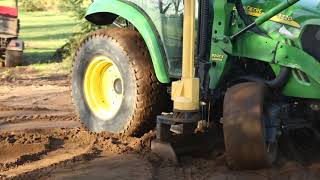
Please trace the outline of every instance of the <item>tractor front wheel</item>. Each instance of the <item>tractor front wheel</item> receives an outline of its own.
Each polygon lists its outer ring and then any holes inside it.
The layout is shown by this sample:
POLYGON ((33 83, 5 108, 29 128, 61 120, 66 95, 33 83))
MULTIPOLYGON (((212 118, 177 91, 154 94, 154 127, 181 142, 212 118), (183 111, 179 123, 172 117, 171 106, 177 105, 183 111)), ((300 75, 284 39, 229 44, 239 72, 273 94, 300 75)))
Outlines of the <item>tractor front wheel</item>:
POLYGON ((163 110, 158 106, 162 100, 160 95, 165 92, 163 87, 158 81, 155 75, 151 59, 146 46, 142 38, 139 33, 133 30, 123 29, 110 29, 106 30, 99 30, 89 35, 87 39, 82 44, 77 53, 73 67, 72 80, 72 95, 75 106, 81 120, 88 129, 95 132, 99 132, 103 131, 134 136, 139 136, 149 130, 155 125, 156 115, 163 110))
POLYGON ((266 123, 266 102, 268 89, 264 84, 252 82, 244 83, 231 87, 226 93, 224 103, 223 124, 225 144, 227 162, 230 167, 234 169, 255 169, 264 168, 272 165, 272 164, 276 159, 278 147, 277 142, 271 143, 267 142, 266 123))

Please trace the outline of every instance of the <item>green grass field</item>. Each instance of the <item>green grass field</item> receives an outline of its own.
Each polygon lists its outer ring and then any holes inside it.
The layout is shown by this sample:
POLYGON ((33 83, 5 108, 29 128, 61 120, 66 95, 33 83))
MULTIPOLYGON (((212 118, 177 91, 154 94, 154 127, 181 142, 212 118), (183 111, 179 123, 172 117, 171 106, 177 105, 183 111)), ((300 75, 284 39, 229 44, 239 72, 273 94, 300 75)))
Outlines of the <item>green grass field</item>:
POLYGON ((77 30, 76 21, 71 17, 69 13, 43 12, 23 12, 23 10, 20 14, 21 24, 21 29, 20 38, 25 41, 25 47, 24 60, 25 64, 45 63, 49 63, 53 61, 52 57, 58 48, 64 45, 67 41, 77 30))
POLYGON ((14 0, 0 0, 0 6, 14 6, 15 5, 14 0))

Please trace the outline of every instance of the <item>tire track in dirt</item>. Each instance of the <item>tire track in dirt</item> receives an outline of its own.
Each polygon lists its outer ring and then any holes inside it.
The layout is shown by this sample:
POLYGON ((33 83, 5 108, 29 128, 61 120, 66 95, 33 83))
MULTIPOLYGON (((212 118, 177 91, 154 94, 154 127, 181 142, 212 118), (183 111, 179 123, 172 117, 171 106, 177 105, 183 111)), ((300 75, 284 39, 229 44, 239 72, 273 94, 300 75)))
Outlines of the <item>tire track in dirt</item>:
POLYGON ((75 158, 88 153, 91 149, 93 144, 90 144, 84 147, 73 148, 71 149, 65 148, 57 150, 55 152, 47 154, 48 155, 44 158, 29 164, 22 165, 14 169, 9 170, 1 174, 1 175, 6 177, 9 178, 20 176, 31 171, 32 173, 32 171, 48 167, 54 164, 56 164, 75 158))
POLYGON ((0 131, 5 132, 10 132, 18 130, 38 129, 42 129, 59 128, 78 128, 82 126, 83 125, 79 122, 75 121, 50 121, 52 122, 46 121, 42 121, 36 122, 32 121, 30 122, 21 123, 15 124, 9 124, 1 125, 0 127, 0 131))
POLYGON ((1 104, 0 105, 0 111, 46 111, 50 110, 47 108, 35 107, 29 108, 31 107, 27 108, 29 107, 12 107, 1 104))
POLYGON ((0 83, 3 85, 10 86, 14 86, 18 85, 23 86, 28 86, 33 85, 40 86, 47 85, 64 86, 68 86, 69 84, 69 79, 70 79, 68 74, 44 74, 38 70, 31 68, 27 67, 9 68, 2 68, 4 67, 0 68, 0 83))
POLYGON ((81 156, 88 154, 92 151, 96 136, 82 129, 51 129, 49 130, 39 130, 41 131, 31 130, 28 132, 23 131, 12 133, 3 133, 0 137, 2 146, 7 146, 0 155, 0 160, 3 159, 0 164, 0 176, 8 178, 16 177, 20 177, 27 173, 39 170, 81 156), (22 147, 29 147, 27 146, 33 147, 25 150, 19 149, 22 147), (6 138, 8 134, 10 138, 6 138), (14 151, 17 153, 10 153, 14 151))
POLYGON ((75 115, 71 115, 68 114, 64 115, 33 115, 15 116, 11 116, 4 118, 0 118, 0 129, 2 125, 12 124, 23 123, 33 121, 44 121, 48 122, 57 121, 78 121, 78 119, 75 115))
POLYGON ((65 127, 66 128, 70 128, 81 127, 81 124, 79 120, 73 113, 67 112, 51 111, 49 110, 35 111, 27 109, 20 109, 17 111, 0 111, 0 131, 6 131, 19 130, 37 128, 61 128, 65 127))
POLYGON ((80 121, 76 116, 72 108, 68 87, 46 86, 41 87, 35 86, 30 86, 24 87, 18 84, 16 88, 3 86, 0 90, 0 131, 8 131, 38 128, 38 129, 45 128, 70 128, 81 127, 80 121))
MULTIPOLYGON (((66 176, 74 177, 74 172, 78 169, 82 169, 88 166, 92 168, 89 174, 78 174, 77 176, 84 176, 88 178, 92 175, 97 175, 102 172, 101 177, 107 177, 107 179, 119 177, 119 172, 121 177, 127 177, 127 179, 131 179, 136 176, 139 179, 145 179, 145 177, 151 177, 152 169, 150 162, 145 159, 145 156, 151 156, 147 153, 151 140, 155 135, 153 131, 140 138, 127 137, 106 133, 97 134, 88 132, 83 129, 40 129, 42 130, 15 131, 13 135, 10 133, 4 133, 0 134, 0 145, 4 142, 13 144, 16 147, 26 144, 35 144, 39 143, 44 145, 45 149, 27 153, 21 153, 21 158, 11 157, 18 159, 4 168, 0 169, 0 177, 19 179, 37 179, 41 178, 56 177, 62 179, 66 176), (106 169, 99 166, 112 168, 109 174, 105 174, 106 169), (59 174, 62 172, 68 171, 66 174, 59 174)), ((10 155, 10 153, 2 156, 10 155)))
POLYGON ((218 147, 212 152, 195 157, 185 156, 180 159, 181 164, 176 166, 168 162, 163 161, 157 156, 149 152, 150 141, 154 138, 154 132, 150 132, 141 138, 137 138, 121 136, 108 133, 101 133, 97 134, 88 132, 82 129, 43 129, 41 130, 35 130, 15 132, 13 136, 8 133, 0 136, 0 144, 4 141, 23 144, 47 142, 57 149, 41 155, 34 153, 29 156, 35 158, 29 162, 25 162, 17 167, 13 166, 7 170, 0 173, 2 176, 11 177, 15 179, 87 179, 95 177, 99 179, 190 179, 235 180, 241 179, 268 180, 272 179, 279 180, 317 180, 320 176, 320 165, 316 162, 306 165, 301 164, 297 161, 283 158, 272 168, 253 171, 233 171, 227 168, 223 151, 223 148, 218 147), (63 149, 71 146, 70 150, 79 149, 77 143, 87 140, 88 143, 80 146, 82 150, 70 155, 68 150, 63 149), (51 163, 41 163, 49 159, 51 163), (90 144, 90 148, 86 149, 85 148, 87 144, 90 144), (48 138, 55 139, 51 143, 48 138))
POLYGON ((44 144, 40 143, 36 144, 1 144, 0 147, 0 170, 2 171, 7 170, 16 166, 24 164, 26 161, 34 159, 33 157, 37 157, 46 152, 46 149, 44 144))

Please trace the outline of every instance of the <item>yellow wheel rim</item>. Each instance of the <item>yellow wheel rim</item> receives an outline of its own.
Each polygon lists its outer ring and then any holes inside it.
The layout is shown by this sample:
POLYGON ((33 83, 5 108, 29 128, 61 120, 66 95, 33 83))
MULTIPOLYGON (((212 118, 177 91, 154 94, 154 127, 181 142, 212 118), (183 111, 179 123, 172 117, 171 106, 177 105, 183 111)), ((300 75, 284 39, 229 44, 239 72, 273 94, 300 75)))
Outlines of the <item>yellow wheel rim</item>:
POLYGON ((110 58, 103 56, 95 56, 89 65, 85 74, 84 83, 84 93, 87 103, 93 114, 102 119, 111 119, 116 115, 120 108, 122 103, 123 97, 123 80, 120 72, 117 66, 113 62, 110 58))

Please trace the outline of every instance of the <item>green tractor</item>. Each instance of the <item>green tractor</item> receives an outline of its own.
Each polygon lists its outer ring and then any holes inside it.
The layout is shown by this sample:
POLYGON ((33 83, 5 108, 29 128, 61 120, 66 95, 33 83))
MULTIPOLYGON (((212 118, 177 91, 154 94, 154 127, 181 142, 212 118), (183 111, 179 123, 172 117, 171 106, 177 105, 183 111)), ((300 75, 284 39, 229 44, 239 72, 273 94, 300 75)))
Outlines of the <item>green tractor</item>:
POLYGON ((132 0, 95 0, 89 7, 86 19, 97 25, 108 25, 115 24, 117 28, 102 29, 91 33, 82 43, 76 54, 72 77, 72 91, 74 103, 81 120, 88 129, 97 132, 104 131, 133 136, 140 136, 156 126, 157 138, 152 143, 151 147, 153 151, 167 158, 175 160, 175 154, 186 153, 202 146, 196 145, 199 134, 217 130, 217 126, 223 130, 227 161, 230 166, 237 169, 253 169, 267 167, 276 161, 280 136, 289 131, 303 128, 307 128, 316 133, 319 126, 320 104, 320 0, 184 0, 160 0, 154 1, 132 0), (170 106, 169 94, 173 102, 173 108, 170 106))

